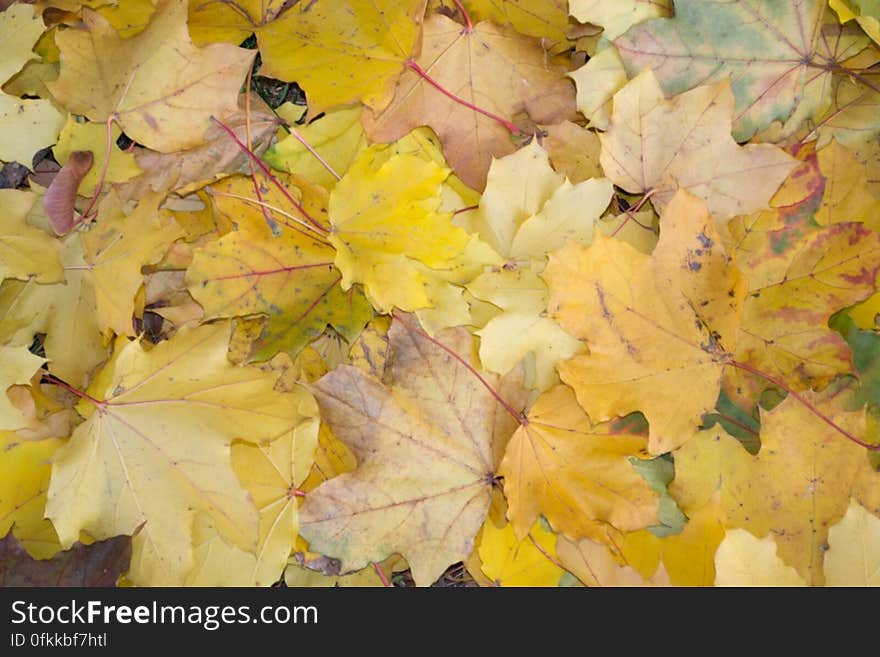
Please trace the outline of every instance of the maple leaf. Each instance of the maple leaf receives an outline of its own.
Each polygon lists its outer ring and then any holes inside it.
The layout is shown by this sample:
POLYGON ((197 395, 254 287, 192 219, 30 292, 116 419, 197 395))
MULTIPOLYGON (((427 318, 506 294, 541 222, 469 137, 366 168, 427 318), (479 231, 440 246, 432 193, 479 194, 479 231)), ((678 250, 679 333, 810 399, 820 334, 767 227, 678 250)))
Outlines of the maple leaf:
POLYGON ((600 136, 602 147, 600 162, 608 177, 617 185, 630 192, 643 194, 653 191, 652 200, 661 213, 678 188, 683 188, 705 200, 711 213, 723 219, 765 208, 769 200, 794 167, 794 160, 778 148, 767 144, 738 146, 730 135, 733 96, 728 82, 723 80, 713 85, 700 86, 666 101, 652 71, 645 71, 615 94, 613 114, 608 131, 600 136))
POLYGON ((110 329, 118 335, 136 335, 132 319, 134 312, 134 297, 143 282, 142 267, 159 262, 171 243, 183 235, 183 231, 174 221, 168 212, 159 210, 160 196, 153 194, 142 199, 130 215, 125 214, 116 195, 112 193, 99 205, 98 218, 83 235, 83 250, 90 269, 95 290, 97 321, 101 330, 110 329))
POLYGON ((59 258, 59 244, 43 231, 26 223, 26 218, 37 200, 37 196, 31 192, 16 190, 0 189, 0 203, 4 210, 0 215, 0 281, 7 278, 26 280, 32 277, 38 282, 43 283, 57 282, 63 278, 63 272, 59 258))
MULTIPOLYGON (((851 354, 842 337, 828 327, 829 318, 836 312, 871 296, 880 267, 880 235, 859 223, 837 223, 825 228, 816 228, 816 217, 828 218, 828 205, 838 193, 834 179, 822 181, 818 165, 827 158, 810 156, 773 200, 774 210, 732 220, 728 227, 732 238, 731 250, 739 267, 747 274, 749 293, 745 301, 739 342, 735 354, 737 360, 783 381, 795 390, 822 389, 834 376, 852 371, 851 354)), ((725 388, 731 396, 753 405, 766 383, 741 370, 726 373, 725 388)))
POLYGON ((855 500, 851 500, 849 508, 843 518, 828 530, 828 549, 824 558, 824 568, 827 586, 880 586, 880 522, 880 518, 867 510, 855 500))
POLYGON ((652 454, 664 453, 685 442, 697 428, 701 414, 715 406, 722 372, 736 343, 742 305, 746 291, 744 278, 729 263, 713 222, 701 200, 682 191, 671 201, 660 221, 664 228, 655 251, 649 257, 625 243, 598 235, 588 248, 573 243, 552 254, 544 276, 550 290, 550 312, 566 331, 586 341, 590 352, 559 364, 561 380, 574 388, 579 402, 594 422, 602 422, 639 410, 650 421, 649 450, 652 454))
MULTIPOLYGON (((182 197, 205 185, 236 172, 248 172, 248 156, 230 137, 224 128, 213 123, 204 134, 204 144, 185 150, 172 153, 162 153, 140 149, 135 153, 135 159, 142 174, 117 187, 121 199, 138 199, 153 192, 174 192, 182 197)), ((278 126, 278 117, 258 98, 252 98, 249 112, 244 108, 242 96, 239 108, 232 114, 224 117, 223 125, 232 131, 240 141, 246 142, 249 124, 251 151, 255 154, 261 154, 268 146, 278 126)))
MULTIPOLYGON (((410 564, 416 584, 424 586, 434 582, 449 564, 465 559, 472 551, 474 538, 487 514, 497 463, 504 446, 517 422, 475 374, 473 337, 464 329, 450 330, 431 340, 409 320, 397 320, 389 332, 393 357, 391 386, 385 386, 351 366, 337 367, 311 387, 321 408, 321 415, 339 439, 354 451, 359 464, 353 472, 341 474, 310 492, 300 510, 301 534, 310 542, 310 549, 340 560, 342 572, 356 570, 398 551, 410 564)), ((515 406, 521 395, 512 381, 499 391, 515 406)), ((499 377, 485 373, 481 378, 499 390, 499 377)))
POLYGON ((524 538, 518 538, 511 525, 507 524, 498 529, 490 520, 482 528, 478 550, 482 571, 497 586, 556 586, 565 571, 555 562, 556 542, 556 535, 541 526, 537 521, 524 538))
POLYGON ((735 529, 727 532, 716 553, 716 586, 759 586, 763 587, 798 586, 806 586, 805 582, 795 569, 789 566, 778 556, 775 542, 769 535, 760 540, 744 529, 735 529))
POLYGON ((524 112, 537 124, 554 124, 573 117, 574 95, 563 68, 545 60, 543 51, 538 43, 511 30, 485 21, 468 29, 438 13, 424 23, 422 50, 414 62, 418 68, 411 67, 401 75, 394 100, 384 109, 365 112, 363 122, 367 134, 373 141, 392 142, 419 125, 429 125, 440 138, 446 158, 460 178, 475 189, 483 189, 492 158, 514 152, 509 123, 517 113, 524 112), (449 92, 470 106, 449 98, 449 92))
MULTIPOLYGON (((35 152, 54 143, 64 122, 64 116, 58 112, 49 100, 28 98, 22 99, 4 92, 0 92, 0 161, 17 161, 29 166, 35 152)), ((4 84, 30 60, 38 58, 32 48, 45 28, 39 17, 35 16, 33 8, 23 4, 17 4, 0 13, 0 85, 4 84)))
POLYGON ((822 175, 825 179, 825 187, 821 205, 814 216, 816 223, 824 225, 856 221, 862 222, 876 232, 880 227, 880 215, 877 211, 880 207, 880 199, 870 192, 866 168, 853 152, 833 140, 817 153, 817 163, 822 175))
POLYGON ((36 333, 45 333, 44 347, 49 363, 49 371, 72 385, 85 385, 92 369, 106 357, 106 350, 97 321, 96 298, 90 264, 85 260, 81 235, 74 232, 62 242, 60 257, 64 270, 64 283, 43 286, 32 280, 26 283, 9 285, 18 281, 6 281, 0 291, 0 306, 4 311, 4 320, 0 327, 0 336, 11 345, 30 345, 36 333))
POLYGON ((26 423, 26 419, 20 409, 15 406, 8 397, 7 389, 14 385, 27 385, 36 372, 38 371, 46 360, 32 354, 26 347, 12 347, 0 345, 0 361, 5 365, 0 373, 0 430, 12 430, 23 428, 26 423))
POLYGON ((12 432, 0 432, 0 535, 14 535, 31 556, 38 559, 49 559, 60 549, 56 533, 51 523, 44 515, 51 469, 51 458, 64 441, 60 439, 25 441, 12 432))
MULTIPOLYGON (((204 307, 206 318, 213 318, 265 314, 267 319, 249 357, 265 360, 282 349, 294 356, 330 324, 345 336, 354 337, 372 315, 372 310, 361 292, 354 287, 345 292, 341 287, 342 275, 333 264, 336 253, 318 232, 304 230, 299 224, 290 224, 275 231, 268 225, 260 207, 241 201, 252 188, 250 179, 237 178, 213 188, 215 209, 235 219, 237 229, 195 250, 192 262, 187 269, 186 282, 191 294, 204 307)), ((281 193, 274 189, 262 194, 263 202, 273 207, 284 207, 286 201, 281 193)), ((326 192, 318 202, 326 206, 326 192)))
POLYGON ((298 535, 299 521, 296 496, 298 488, 306 479, 312 465, 318 437, 317 408, 311 396, 301 395, 299 412, 304 416, 312 418, 311 422, 304 422, 286 435, 267 445, 256 445, 238 442, 233 445, 232 463, 239 479, 249 491, 260 512, 260 525, 253 580, 253 586, 268 586, 277 581, 283 572, 298 535))
POLYGON ((864 447, 849 439, 829 422, 857 440, 865 441, 865 411, 847 411, 847 393, 832 386, 822 393, 801 393, 798 397, 790 396, 772 411, 761 411, 761 451, 754 457, 747 454, 735 439, 717 432, 705 431, 676 451, 676 480, 671 488, 674 496, 692 497, 686 506, 698 504, 700 497, 718 489, 721 495, 721 514, 725 526, 747 529, 760 538, 772 533, 781 559, 796 570, 810 585, 821 585, 823 581, 822 563, 829 528, 845 515, 852 496, 870 509, 880 509, 880 501, 876 492, 878 477, 869 464, 864 447))
POLYGON ((299 3, 274 21, 255 30, 263 60, 262 75, 284 80, 295 80, 307 93, 309 100, 308 118, 313 118, 328 108, 360 101, 371 108, 382 109, 389 103, 394 93, 394 86, 417 41, 426 0, 350 0, 344 3, 328 2, 299 3))
POLYGON ((131 556, 131 537, 121 536, 87 545, 78 542, 68 550, 57 554, 48 561, 32 559, 11 533, 0 541, 0 587, 50 587, 57 586, 72 587, 113 587, 128 567, 131 556))
POLYGON ((864 84, 853 85, 848 77, 838 76, 834 78, 830 92, 832 99, 830 106, 817 120, 820 143, 823 145, 833 138, 842 144, 851 148, 863 148, 874 140, 880 132, 880 114, 878 110, 880 106, 880 76, 867 74, 862 76, 864 84))
POLYGON ((63 62, 58 80, 47 84, 54 97, 70 111, 99 122, 114 118, 130 138, 152 149, 167 153, 201 144, 213 116, 220 117, 235 111, 239 89, 255 53, 226 44, 215 44, 200 49, 193 46, 186 28, 186 0, 161 0, 147 28, 132 38, 122 39, 103 16, 85 8, 82 13, 85 29, 68 29, 56 35, 63 62))
POLYGON ((434 305, 432 298, 442 294, 447 284, 441 271, 452 272, 456 267, 473 266, 469 261, 476 256, 469 247, 472 241, 466 231, 451 222, 452 213, 440 212, 442 183, 449 177, 449 170, 432 161, 411 153, 397 153, 393 147, 373 145, 361 154, 331 192, 329 204, 330 242, 336 249, 335 263, 342 274, 342 288, 347 291, 354 282, 362 283, 374 307, 381 312, 388 312, 394 307, 405 310, 413 310, 434 305))
POLYGON ((574 540, 586 537, 600 539, 607 534, 609 524, 621 531, 633 531, 655 523, 657 512, 657 496, 628 460, 631 456, 646 457, 646 439, 642 436, 615 431, 606 425, 593 427, 568 387, 560 385, 539 397, 529 413, 528 420, 516 431, 507 448, 498 473, 504 477, 504 490, 510 507, 508 515, 519 539, 526 535, 540 513, 544 515, 554 530, 574 540))
POLYGON ((53 522, 63 546, 71 546, 83 529, 97 539, 139 531, 133 538, 132 582, 147 584, 181 584, 193 564, 191 524, 197 510, 208 514, 226 539, 245 550, 254 547, 257 530, 257 513, 230 466, 230 444, 235 438, 256 442, 274 439, 305 420, 291 395, 272 390, 277 376, 252 368, 231 366, 226 357, 230 324, 222 323, 192 329, 182 328, 170 339, 147 351, 138 343, 119 339, 113 356, 93 381, 79 407, 87 419, 55 455, 46 514, 53 522), (155 481, 165 482, 161 491, 155 490, 155 481))
POLYGON ((504 266, 493 266, 468 283, 467 288, 477 298, 492 303, 503 311, 484 323, 479 331, 481 363, 489 370, 503 375, 524 358, 534 363, 533 388, 546 390, 558 381, 553 370, 557 362, 569 358, 582 349, 579 342, 546 316, 547 296, 546 286, 539 276, 546 263, 546 254, 571 240, 584 245, 591 241, 595 222, 607 206, 613 191, 610 182, 604 179, 595 179, 573 185, 551 169, 546 151, 534 142, 519 151, 493 162, 490 168, 487 186, 477 209, 460 222, 471 232, 475 232, 505 258, 504 266))
POLYGON ((676 0, 674 17, 654 19, 634 26, 614 42, 620 52, 629 75, 634 75, 645 69, 652 69, 666 93, 673 95, 728 77, 736 103, 734 118, 734 137, 743 142, 775 120, 785 122, 797 108, 808 114, 820 108, 825 99, 821 93, 804 93, 814 66, 821 66, 821 62, 814 62, 826 4, 821 0, 784 0, 727 2, 722 0, 676 0))
POLYGON ((4 10, 0 16, 0 76, 0 83, 4 83, 24 66, 29 60, 38 58, 32 49, 45 29, 43 22, 35 14, 33 7, 23 4, 16 4, 4 10))
POLYGON ((583 66, 568 74, 575 82, 577 90, 576 95, 576 104, 579 111, 587 118, 589 127, 594 127, 601 130, 607 130, 611 119, 613 96, 626 85, 628 80, 625 68, 617 50, 611 46, 600 51, 583 66))

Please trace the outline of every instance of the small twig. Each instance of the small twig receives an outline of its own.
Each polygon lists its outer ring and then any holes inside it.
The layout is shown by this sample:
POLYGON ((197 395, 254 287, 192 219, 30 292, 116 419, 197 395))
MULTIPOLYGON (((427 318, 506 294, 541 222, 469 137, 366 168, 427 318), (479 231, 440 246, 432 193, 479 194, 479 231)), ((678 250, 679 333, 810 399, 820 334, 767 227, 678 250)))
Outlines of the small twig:
POLYGON ((616 237, 620 230, 631 220, 635 221, 639 226, 648 229, 636 220, 634 216, 657 191, 657 189, 649 189, 634 207, 626 210, 624 212, 627 216, 611 234, 611 237, 616 237))
POLYGON ((106 402, 98 400, 87 393, 76 388, 75 388, 57 377, 49 373, 45 373, 41 376, 43 380, 59 386, 78 397, 88 401, 100 409, 106 408, 107 404, 106 402))
MULTIPOLYGON (((320 239, 321 243, 326 243, 325 234, 318 232, 312 225, 293 215, 275 206, 263 201, 258 201, 249 197, 227 192, 220 192, 209 187, 205 189, 206 193, 211 196, 223 197, 235 199, 270 210, 292 221, 298 226, 300 226, 318 235, 320 239)), ((282 222, 286 227, 297 230, 298 228, 289 224, 282 222)), ((308 236, 314 238, 314 234, 308 236)))
POLYGON ((529 531, 528 537, 536 549, 540 552, 551 562, 562 570, 566 570, 566 568, 555 558, 546 551, 537 541, 529 531))
POLYGON ((323 158, 293 126, 287 126, 290 132, 325 168, 337 181, 341 180, 341 177, 329 163, 323 158))
POLYGON ((471 18, 469 14, 463 5, 460 0, 453 0, 459 11, 462 15, 466 23, 465 31, 468 33, 473 31, 473 24, 471 18))
POLYGON ((478 204, 476 205, 468 206, 454 211, 452 215, 456 215, 462 213, 473 211, 479 209, 479 205, 478 204))
POLYGON ((108 168, 112 150, 112 125, 116 120, 116 116, 111 113, 106 122, 106 139, 105 156, 98 182, 90 201, 85 210, 80 214, 80 218, 76 223, 82 222, 90 219, 90 214, 96 203, 102 190, 108 168))
POLYGON ((384 587, 392 587, 392 585, 381 568, 376 562, 371 562, 374 568, 377 575, 382 583, 384 587))
MULTIPOLYGON (((278 225, 271 216, 268 210, 262 204, 263 200, 257 175, 255 166, 252 159, 248 157, 248 162, 254 191, 267 224, 274 235, 279 233, 278 225)), ((245 98, 245 112, 246 144, 248 151, 252 151, 251 121, 250 116, 251 89, 253 68, 248 70, 246 81, 245 98)))

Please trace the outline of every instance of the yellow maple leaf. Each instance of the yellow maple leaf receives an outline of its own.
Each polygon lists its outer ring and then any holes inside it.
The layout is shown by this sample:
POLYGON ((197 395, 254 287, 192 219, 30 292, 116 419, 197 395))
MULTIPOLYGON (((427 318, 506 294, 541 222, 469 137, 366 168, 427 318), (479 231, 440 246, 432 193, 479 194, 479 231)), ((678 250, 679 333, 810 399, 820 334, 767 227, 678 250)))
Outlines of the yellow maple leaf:
POLYGON ((715 554, 716 586, 761 587, 806 586, 805 582, 795 569, 789 566, 778 556, 775 542, 768 535, 761 540, 742 528, 728 531, 715 554))
POLYGON ((726 527, 744 528, 760 538, 772 533, 781 559, 796 570, 811 585, 823 584, 822 566, 829 527, 844 517, 852 496, 873 510, 878 504, 876 491, 880 476, 872 470, 864 448, 822 420, 832 422, 855 438, 865 441, 865 411, 847 411, 847 392, 830 388, 822 393, 801 393, 800 398, 790 396, 772 411, 761 412, 761 449, 757 456, 749 456, 734 439, 706 430, 676 452, 676 480, 670 488, 674 496, 685 499, 683 506, 697 505, 701 497, 717 489, 720 493, 722 519, 726 527))
POLYGON ((45 29, 44 23, 35 13, 33 7, 26 4, 16 4, 5 9, 0 16, 0 84, 5 83, 29 61, 38 57, 32 49, 45 29))
POLYGON ((330 231, 329 240, 336 249, 335 263, 342 274, 342 288, 348 290, 354 282, 362 283, 374 307, 381 312, 388 312, 394 307, 406 310, 414 310, 434 305, 431 298, 441 294, 458 267, 472 266, 472 241, 466 231, 452 223, 452 213, 440 211, 442 185, 449 175, 449 169, 411 153, 398 153, 390 146, 372 146, 361 154, 331 192, 329 206, 330 231))
POLYGON ((262 73, 270 77, 297 82, 307 93, 309 100, 308 118, 312 118, 329 108, 361 101, 370 108, 381 109, 389 103, 394 93, 394 86, 417 41, 426 0, 350 0, 345 3, 330 2, 300 3, 286 11, 279 19, 255 29, 263 60, 262 73))
POLYGON ((843 518, 828 530, 828 549, 824 558, 824 569, 827 586, 880 586, 880 519, 854 500, 851 499, 849 508, 843 518))
POLYGON ((24 441, 11 432, 0 432, 0 535, 4 536, 11 530, 32 557, 40 559, 50 558, 61 548, 51 522, 44 517, 45 506, 51 468, 51 458, 64 441, 60 439, 52 439, 36 441, 24 441))
POLYGON ((589 247, 571 243, 551 255, 544 277, 550 289, 550 312, 566 331, 586 341, 590 352, 557 365, 562 381, 574 388, 579 402, 595 423, 640 410, 650 422, 649 450, 653 455, 669 451, 688 440, 696 430, 702 414, 715 406, 722 372, 736 343, 742 303, 746 292, 743 276, 731 265, 703 201, 683 191, 673 198, 661 220, 663 227, 658 245, 649 257, 621 241, 597 235, 589 247))
POLYGON ((18 3, 0 13, 0 85, 5 85, 5 91, 0 93, 0 161, 17 162, 30 167, 34 156, 39 150, 54 143, 65 118, 46 97, 46 91, 41 81, 37 80, 31 89, 23 80, 17 85, 17 80, 26 76, 24 72, 9 80, 14 75, 23 67, 28 71, 42 66, 32 49, 46 28, 32 6, 18 3), (39 95, 44 98, 32 98, 39 95))
MULTIPOLYGON (((808 175, 793 177, 794 185, 783 187, 773 210, 735 218, 728 225, 735 261, 747 277, 749 290, 743 306, 742 325, 734 359, 770 376, 796 390, 821 389, 835 377, 852 371, 851 353, 842 337, 827 324, 835 312, 871 297, 880 268, 880 234, 863 223, 836 223, 817 229, 812 217, 822 187, 808 175)), ((768 380, 738 369, 726 372, 724 386, 731 398, 744 400, 752 406, 768 380)), ((822 203, 835 193, 826 185, 822 203)))
MULTIPOLYGON (((312 386, 324 420, 355 455, 358 468, 331 479, 309 493, 300 511, 301 533, 309 542, 311 550, 341 560, 341 572, 353 571, 398 552, 410 563, 416 584, 423 586, 433 583, 451 563, 465 559, 472 551, 474 538, 487 514, 499 457, 517 422, 476 375, 473 337, 464 329, 448 330, 431 339, 409 319, 395 321, 389 333, 393 353, 391 383, 388 387, 350 366, 339 366, 312 386)), ((509 408, 523 404, 523 392, 513 378, 503 381, 491 374, 480 375, 504 397, 509 408)))
POLYGON ((595 55, 583 66, 568 74, 575 82, 577 88, 576 101, 578 109, 588 120, 588 126, 607 131, 611 121, 613 96, 627 84, 628 79, 624 65, 616 48, 606 47, 595 55))
POLYGON ((144 197, 130 215, 125 214, 115 193, 112 193, 100 203, 97 219, 83 235, 83 248, 91 273, 96 295, 97 321, 101 330, 110 329, 118 335, 136 335, 133 320, 136 293, 143 283, 142 267, 160 261, 173 241, 183 236, 183 232, 168 211, 160 211, 161 196, 155 194, 144 197))
POLYGON ((632 193, 652 193, 652 201, 661 213, 679 187, 683 188, 705 200, 711 213, 721 220, 766 208, 771 197, 796 165, 794 159, 775 146, 767 144, 739 146, 731 135, 734 100, 728 80, 696 88, 666 100, 652 72, 647 69, 615 94, 613 113, 608 131, 599 136, 602 143, 601 163, 606 174, 615 184, 632 193))
POLYGON ((589 180, 573 185, 551 169, 546 151, 536 141, 514 153, 492 162, 485 191, 477 209, 460 222, 494 248, 506 261, 502 267, 493 266, 468 283, 467 288, 476 298, 492 303, 502 311, 485 323, 477 333, 481 337, 480 358, 485 368, 500 374, 507 372, 523 358, 529 358, 529 367, 534 369, 532 387, 544 391, 558 382, 554 369, 557 362, 570 358, 581 350, 581 344, 546 316, 547 290, 539 275, 546 265, 546 253, 561 247, 568 240, 586 245, 591 241, 595 222, 608 204, 613 192, 612 184, 605 179, 589 180))
POLYGON ((100 14, 85 8, 82 13, 85 29, 71 28, 58 33, 56 40, 61 51, 62 62, 60 78, 47 84, 54 97, 71 112, 87 116, 91 121, 104 122, 113 116, 130 138, 155 150, 168 153, 202 144, 205 132, 211 125, 211 116, 222 117, 236 110, 239 88, 256 53, 227 44, 215 44, 199 49, 192 44, 186 26, 186 0, 160 0, 147 28, 132 38, 123 39, 100 14))
POLYGON ((36 194, 27 191, 0 189, 0 204, 3 208, 0 218, 0 282, 7 278, 14 278, 25 280, 32 278, 41 283, 50 283, 60 281, 64 275, 59 258, 59 242, 43 231, 28 224, 25 219, 38 199, 36 194))
POLYGON ((564 571, 556 561, 556 535, 542 526, 540 522, 536 522, 521 539, 517 537, 512 525, 507 524, 500 528, 490 521, 483 524, 478 550, 482 571, 497 586, 528 587, 550 587, 557 586, 564 571))
POLYGON ((568 387, 558 386, 539 397, 529 413, 528 421, 518 428, 508 446, 499 468, 509 506, 508 515, 519 539, 524 537, 540 513, 545 516, 554 530, 574 540, 587 537, 600 540, 607 535, 609 525, 621 531, 633 531, 656 523, 658 498, 628 460, 632 456, 645 457, 646 440, 640 436, 615 431, 606 426, 593 427, 568 387))
POLYGON ((567 33, 569 28, 567 0, 464 0, 463 4, 473 22, 489 20, 498 25, 511 25, 518 33, 544 40, 545 48, 554 53, 564 49, 570 45, 567 33))
POLYGON ((837 14, 842 24, 855 19, 859 25, 876 43, 880 44, 880 7, 870 1, 858 0, 830 0, 829 5, 837 14))
POLYGON ((45 360, 31 353, 27 347, 13 347, 0 345, 0 361, 3 365, 0 375, 0 430, 15 430, 26 426, 27 420, 22 411, 13 404, 7 393, 7 389, 14 385, 27 385, 36 372, 41 368, 45 360))
POLYGON ((106 350, 97 321, 96 298, 91 267, 84 257, 81 234, 76 232, 63 239, 59 258, 64 268, 64 282, 44 286, 32 280, 25 283, 18 281, 6 281, 0 291, 0 307, 5 318, 0 322, 0 339, 12 345, 30 345, 36 333, 45 333, 44 347, 49 363, 49 371, 72 385, 85 386, 91 370, 106 357, 106 350))
POLYGON ((240 481, 249 491, 260 513, 260 524, 252 586, 267 586, 277 581, 283 572, 299 531, 299 518, 297 502, 298 488, 306 480, 312 465, 318 438, 317 408, 313 398, 300 390, 298 404, 301 415, 308 418, 287 434, 267 445, 257 445, 237 442, 233 445, 232 464, 240 481))
POLYGON ((273 440, 306 420, 291 395, 273 390, 277 375, 254 368, 232 366, 226 358, 230 326, 225 322, 191 329, 183 328, 171 338, 147 351, 138 343, 119 339, 114 354, 90 386, 78 409, 88 419, 75 430, 71 440, 55 454, 46 513, 58 532, 62 545, 69 548, 83 529, 97 539, 135 532, 130 580, 140 584, 182 584, 193 563, 191 525, 197 511, 207 513, 224 539, 246 551, 255 549, 259 515, 245 489, 238 483, 230 462, 230 443, 236 438, 254 442, 273 440))

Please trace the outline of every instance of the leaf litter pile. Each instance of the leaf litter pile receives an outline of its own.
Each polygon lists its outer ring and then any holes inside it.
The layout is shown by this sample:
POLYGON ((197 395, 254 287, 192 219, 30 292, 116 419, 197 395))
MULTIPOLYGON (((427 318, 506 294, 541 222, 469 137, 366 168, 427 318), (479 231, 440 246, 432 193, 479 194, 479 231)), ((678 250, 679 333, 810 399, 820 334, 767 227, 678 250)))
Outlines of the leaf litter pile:
POLYGON ((544 586, 879 585, 880 568, 880 6, 868 0, 236 0, 35 0, 0 12, 0 518, 0 584, 271 586, 445 584, 544 586))

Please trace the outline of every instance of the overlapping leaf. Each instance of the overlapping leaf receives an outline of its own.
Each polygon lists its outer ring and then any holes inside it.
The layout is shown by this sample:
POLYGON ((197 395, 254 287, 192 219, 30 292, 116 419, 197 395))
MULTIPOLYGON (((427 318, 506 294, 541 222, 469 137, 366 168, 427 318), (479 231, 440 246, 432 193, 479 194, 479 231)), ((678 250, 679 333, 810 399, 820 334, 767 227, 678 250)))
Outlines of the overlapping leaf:
POLYGON ((574 95, 570 84, 564 77, 565 70, 551 61, 545 63, 544 54, 538 42, 485 21, 468 30, 445 16, 435 15, 425 21, 422 48, 415 62, 431 80, 411 69, 402 74, 394 99, 386 109, 366 114, 364 118, 365 129, 372 140, 392 142, 419 125, 431 126, 440 138, 446 158, 461 179, 476 189, 484 188, 491 159, 513 152, 510 129, 498 121, 511 121, 518 112, 525 112, 535 123, 552 124, 570 118, 574 110, 574 95), (471 106, 451 100, 449 92, 471 106))
POLYGON ((652 71, 645 71, 614 95, 614 110, 608 131, 600 136, 602 144, 601 162, 606 174, 615 184, 632 193, 652 193, 652 201, 661 212, 680 186, 705 200, 711 213, 724 219, 762 209, 793 168, 793 159, 776 147, 768 144, 738 146, 730 135, 733 97, 727 80, 699 87, 666 101, 652 71))
MULTIPOLYGON (((309 494, 300 512, 301 532, 313 550, 340 560, 341 572, 356 570, 398 551, 409 561, 417 585, 427 585, 435 581, 447 566, 468 556, 473 548, 473 540, 488 511, 491 490, 501 452, 517 423, 471 370, 475 362, 472 336, 462 329, 441 333, 438 338, 445 348, 422 333, 412 318, 395 322, 389 335, 394 356, 391 386, 387 386, 349 366, 337 367, 313 386, 323 416, 337 437, 355 452, 358 468, 327 481, 309 494)), ((513 385, 499 386, 499 378, 485 373, 482 379, 499 388, 512 403, 522 396, 513 385)))
POLYGON ((734 134, 738 140, 745 140, 774 121, 785 122, 799 106, 804 106, 808 113, 819 109, 826 99, 819 93, 804 94, 820 37, 825 2, 821 0, 776 0, 728 2, 723 0, 678 0, 675 4, 675 17, 650 20, 635 26, 614 41, 631 76, 647 68, 653 70, 665 93, 676 94, 729 77, 735 101, 734 134))
POLYGON ((130 39, 122 39, 102 15, 87 9, 83 10, 84 29, 68 29, 56 35, 63 62, 59 79, 49 84, 51 92, 71 112, 84 115, 93 121, 105 121, 113 116, 131 138, 155 150, 169 152, 192 147, 202 143, 205 131, 211 126, 211 117, 221 117, 235 111, 238 91, 255 54, 228 44, 215 44, 199 49, 192 44, 186 28, 186 0, 161 0, 147 29, 130 39))
POLYGON ((586 341, 590 351, 558 366, 563 381, 575 389, 579 401, 595 423, 640 410, 650 422, 649 450, 653 455, 665 452, 687 441, 699 424, 701 414, 715 406, 722 373, 735 346, 746 289, 742 276, 730 263, 703 202, 685 192, 679 192, 660 219, 665 228, 651 257, 641 253, 624 242, 596 235, 590 247, 571 244, 552 254, 544 276, 550 289, 550 310, 566 331, 586 341))
POLYGON ((257 443, 277 438, 305 420, 294 396, 273 390, 276 376, 256 369, 231 366, 226 357, 230 326, 226 322, 189 330, 181 329, 173 338, 147 351, 137 342, 118 341, 112 358, 96 377, 79 409, 88 419, 76 429, 70 441, 55 456, 46 514, 53 522, 63 546, 70 547, 82 530, 99 539, 135 532, 130 579, 135 582, 181 584, 193 564, 191 525, 197 511, 208 514, 225 539, 245 550, 255 548, 258 522, 257 512, 237 480, 230 464, 230 444, 235 437, 257 443), (164 482, 161 491, 154 488, 155 481, 164 482))

